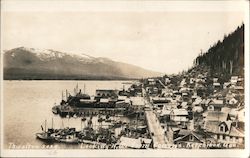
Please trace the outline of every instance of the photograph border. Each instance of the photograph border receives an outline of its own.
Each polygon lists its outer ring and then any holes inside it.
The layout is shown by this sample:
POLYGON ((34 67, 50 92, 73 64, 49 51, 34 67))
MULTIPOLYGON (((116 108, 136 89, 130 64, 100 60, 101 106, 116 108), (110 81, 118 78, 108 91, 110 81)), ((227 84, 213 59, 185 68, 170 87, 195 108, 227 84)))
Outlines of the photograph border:
POLYGON ((95 0, 91 2, 89 1, 82 1, 78 0, 74 1, 66 0, 60 0, 39 2, 30 0, 25 0, 22 2, 17 2, 17 0, 2 0, 1 3, 1 72, 1 97, 0 95, 1 106, 1 157, 53 157, 184 157, 236 157, 246 157, 250 156, 249 151, 249 112, 250 114, 249 105, 249 1, 209 1, 205 2, 199 1, 179 1, 175 2, 171 1, 161 1, 137 0, 133 1, 125 0, 112 1, 114 0, 101 1, 95 0), (4 141, 3 114, 3 99, 4 101, 3 94, 3 54, 2 45, 4 40, 2 36, 2 25, 4 18, 2 12, 15 10, 20 11, 29 11, 24 9, 37 3, 41 4, 40 8, 30 8, 30 11, 43 11, 45 10, 49 12, 58 11, 82 11, 84 8, 84 11, 109 11, 116 12, 123 11, 134 12, 146 10, 151 11, 179 11, 183 10, 188 11, 220 11, 220 9, 224 4, 228 4, 227 10, 238 10, 244 7, 245 17, 245 45, 244 49, 245 79, 245 109, 246 113, 245 130, 245 149, 230 149, 222 150, 224 149, 214 150, 201 150, 203 149, 196 150, 194 149, 190 150, 186 149, 168 150, 155 149, 141 150, 85 150, 87 149, 81 150, 76 149, 72 150, 58 150, 54 149, 48 150, 12 150, 4 149, 3 139, 4 141), (66 4, 70 4, 69 6, 65 7, 66 4), (210 8, 214 6, 214 10, 210 8), (75 9, 76 3, 78 5, 75 9), (236 4, 235 7, 231 5, 236 4))

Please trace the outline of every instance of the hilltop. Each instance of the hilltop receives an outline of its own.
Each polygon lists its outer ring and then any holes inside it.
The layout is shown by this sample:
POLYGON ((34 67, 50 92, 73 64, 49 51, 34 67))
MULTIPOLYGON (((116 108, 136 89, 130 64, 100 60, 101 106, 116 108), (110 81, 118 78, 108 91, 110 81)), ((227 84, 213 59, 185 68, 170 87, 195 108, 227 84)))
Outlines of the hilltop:
POLYGON ((54 79, 61 80, 68 79, 72 80, 89 79, 112 79, 136 79, 140 78, 153 76, 157 76, 161 75, 161 73, 150 71, 137 66, 111 60, 111 59, 100 57, 93 57, 89 55, 85 54, 75 54, 62 52, 49 49, 38 49, 32 48, 20 47, 13 49, 9 50, 4 53, 4 78, 5 80, 46 79, 54 79))

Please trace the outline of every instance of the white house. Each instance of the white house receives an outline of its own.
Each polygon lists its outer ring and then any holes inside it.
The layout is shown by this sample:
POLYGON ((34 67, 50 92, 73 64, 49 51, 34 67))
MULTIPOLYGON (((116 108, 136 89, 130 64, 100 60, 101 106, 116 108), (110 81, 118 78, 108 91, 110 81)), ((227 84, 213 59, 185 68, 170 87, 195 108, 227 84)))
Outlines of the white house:
POLYGON ((188 122, 189 118, 188 120, 188 111, 185 109, 172 109, 172 111, 170 113, 170 120, 177 122, 177 123, 188 122))

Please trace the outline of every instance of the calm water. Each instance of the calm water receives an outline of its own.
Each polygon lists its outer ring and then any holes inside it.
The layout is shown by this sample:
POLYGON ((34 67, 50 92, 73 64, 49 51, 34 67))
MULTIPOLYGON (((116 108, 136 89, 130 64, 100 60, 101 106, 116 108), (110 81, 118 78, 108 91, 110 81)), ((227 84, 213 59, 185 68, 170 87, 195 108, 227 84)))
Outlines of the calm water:
MULTIPOLYGON (((9 148, 11 143, 21 146, 26 145, 32 145, 37 147, 41 147, 45 143, 35 138, 35 133, 41 132, 41 126, 47 119, 47 127, 51 127, 52 121, 52 117, 54 121, 54 128, 69 127, 75 127, 78 131, 81 127, 81 121, 80 118, 66 118, 62 119, 58 116, 53 114, 51 111, 52 106, 56 103, 58 103, 61 101, 62 91, 67 89, 73 95, 73 90, 77 83, 79 88, 84 88, 84 83, 86 86, 86 92, 90 95, 95 95, 95 89, 109 88, 122 89, 124 81, 4 81, 3 89, 4 117, 4 147, 9 148)), ((79 148, 80 145, 75 145, 55 144, 60 148, 79 148)), ((94 125, 99 126, 96 118, 93 119, 94 125)), ((131 85, 125 84, 125 88, 127 88, 131 85)), ((102 123, 103 127, 108 124, 102 123)), ((82 126, 86 125, 84 122, 82 126)), ((127 118, 121 118, 125 120, 127 118)))

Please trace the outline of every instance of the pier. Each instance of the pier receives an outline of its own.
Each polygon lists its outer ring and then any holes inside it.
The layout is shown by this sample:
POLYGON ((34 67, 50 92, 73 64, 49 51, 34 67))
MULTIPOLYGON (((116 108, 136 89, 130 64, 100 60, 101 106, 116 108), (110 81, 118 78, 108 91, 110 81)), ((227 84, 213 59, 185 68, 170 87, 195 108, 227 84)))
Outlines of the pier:
POLYGON ((145 89, 142 90, 145 101, 145 114, 148 127, 148 129, 150 133, 150 135, 153 141, 153 148, 159 148, 159 146, 162 146, 167 143, 165 137, 164 131, 162 127, 161 126, 160 122, 157 117, 152 108, 152 106, 150 102, 148 101, 148 97, 146 96, 145 89))

